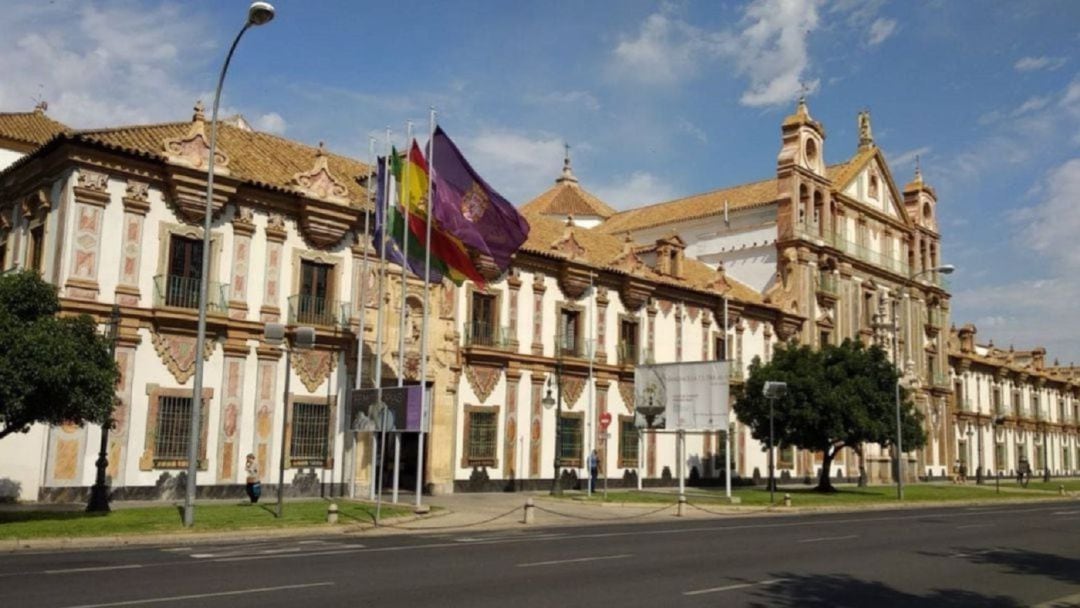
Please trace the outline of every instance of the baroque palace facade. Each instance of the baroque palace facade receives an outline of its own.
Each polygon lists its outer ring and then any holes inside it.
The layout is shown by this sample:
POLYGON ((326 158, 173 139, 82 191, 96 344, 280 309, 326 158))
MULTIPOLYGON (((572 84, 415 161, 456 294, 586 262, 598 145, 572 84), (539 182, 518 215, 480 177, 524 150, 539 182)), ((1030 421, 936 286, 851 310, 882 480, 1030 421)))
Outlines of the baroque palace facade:
MULTIPOLYGON (((729 359, 738 383, 753 357, 769 358, 776 344, 791 340, 816 345, 852 338, 886 344, 926 418, 929 445, 906 456, 912 476, 942 476, 956 461, 1011 475, 1021 458, 1059 474, 1077 470, 1080 370, 1046 365, 1044 351, 1010 351, 975 344, 975 328, 949 329, 949 292, 934 270, 942 263, 934 192, 919 176, 900 190, 873 139, 868 115, 862 114, 856 155, 837 165, 824 164, 824 131, 802 101, 783 123, 775 178, 616 213, 580 185, 567 158, 554 187, 520 208, 533 228, 508 272, 482 287, 445 285, 432 291, 428 382, 433 388, 431 432, 425 436, 424 484, 434 492, 544 487, 551 482, 556 456, 561 477, 585 477, 588 452, 598 449, 602 468, 614 484, 672 483, 681 459, 691 480, 720 480, 724 469, 724 433, 690 434, 680 455, 673 435, 638 431, 633 424, 635 363, 729 359), (542 405, 561 383, 563 441, 556 455, 555 411, 542 405), (598 420, 603 412, 613 417, 605 437, 598 420)), ((0 114, 0 269, 33 269, 59 288, 64 314, 91 314, 105 327, 118 314, 116 356, 122 374, 108 450, 110 483, 118 497, 171 497, 182 491, 195 356, 206 360, 199 481, 201 496, 232 495, 241 491, 244 454, 256 454, 265 484, 272 483, 283 444, 291 493, 366 495, 371 485, 372 444, 367 433, 355 433, 347 395, 356 382, 358 344, 366 352, 360 385, 372 386, 376 309, 385 307, 383 379, 418 382, 421 285, 391 269, 385 301, 376 301, 374 249, 364 230, 369 204, 364 163, 251 129, 239 117, 221 123, 214 185, 208 347, 194 352, 209 127, 200 106, 187 122, 76 131, 49 119, 41 106, 31 113, 0 114), (319 334, 314 350, 294 352, 289 370, 281 349, 262 340, 266 322, 314 326, 319 334), (398 354, 399 301, 408 301, 404 357, 398 354), (288 373, 291 393, 281 394, 288 373)), ((20 499, 82 499, 92 483, 101 431, 95 426, 38 427, 0 442, 0 478, 20 499)), ((732 474, 746 480, 766 475, 766 453, 737 420, 730 427, 732 474)), ((778 475, 812 477, 820 465, 816 454, 780 447, 778 475)), ((868 445, 863 456, 872 482, 890 480, 889 455, 868 445)), ((417 435, 403 436, 402 486, 412 488, 417 435)), ((837 477, 858 475, 857 455, 847 452, 836 461, 837 477)))

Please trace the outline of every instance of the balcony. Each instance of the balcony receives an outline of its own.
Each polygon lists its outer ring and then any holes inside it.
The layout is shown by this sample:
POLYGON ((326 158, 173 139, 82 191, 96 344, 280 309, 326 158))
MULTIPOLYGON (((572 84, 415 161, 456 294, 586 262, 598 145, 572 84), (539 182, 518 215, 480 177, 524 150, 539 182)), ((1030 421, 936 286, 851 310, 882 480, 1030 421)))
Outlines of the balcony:
POLYGON ((619 342, 617 346, 617 361, 619 366, 636 366, 639 356, 639 349, 635 343, 625 342, 619 342))
POLYGON ((932 308, 928 309, 927 324, 930 328, 940 329, 944 327, 945 319, 945 314, 939 309, 932 308))
POLYGON ((555 343, 555 353, 556 357, 562 357, 583 358, 586 356, 583 347, 577 340, 569 339, 569 337, 557 333, 555 343))
POLYGON ((962 398, 956 400, 956 405, 958 410, 966 412, 970 412, 974 411, 974 407, 972 401, 968 398, 962 398))
POLYGON ((331 327, 336 326, 348 327, 351 310, 351 304, 321 297, 305 295, 293 295, 288 298, 288 323, 294 325, 310 325, 331 327))
POLYGON ((510 348, 509 332, 507 327, 502 327, 482 322, 474 322, 466 326, 465 341, 464 347, 481 347, 499 349, 505 350, 510 348))
MULTIPOLYGON (((199 306, 200 279, 168 275, 156 275, 154 279, 154 306, 193 310, 197 310, 199 306)), ((227 310, 227 297, 228 285, 209 281, 207 293, 207 313, 212 314, 224 314, 227 310)))
POLYGON ((830 273, 820 273, 818 279, 818 283, 817 288, 818 292, 836 297, 839 292, 837 276, 830 273))
POLYGON ((931 376, 931 385, 935 387, 943 387, 948 388, 950 385, 949 375, 938 372, 934 372, 931 376))

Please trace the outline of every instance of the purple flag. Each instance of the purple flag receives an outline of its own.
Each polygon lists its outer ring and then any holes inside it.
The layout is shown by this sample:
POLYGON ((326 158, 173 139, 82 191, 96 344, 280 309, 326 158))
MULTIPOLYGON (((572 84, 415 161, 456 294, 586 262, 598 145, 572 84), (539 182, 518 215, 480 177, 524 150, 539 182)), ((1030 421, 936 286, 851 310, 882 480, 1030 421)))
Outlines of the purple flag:
POLYGON ((433 206, 435 219, 443 230, 459 239, 469 248, 491 257, 501 273, 509 267, 511 257, 526 240, 530 229, 528 222, 517 211, 515 207, 492 188, 475 172, 452 141, 441 128, 437 126, 432 142, 434 150, 431 158, 434 174, 435 189, 433 206))

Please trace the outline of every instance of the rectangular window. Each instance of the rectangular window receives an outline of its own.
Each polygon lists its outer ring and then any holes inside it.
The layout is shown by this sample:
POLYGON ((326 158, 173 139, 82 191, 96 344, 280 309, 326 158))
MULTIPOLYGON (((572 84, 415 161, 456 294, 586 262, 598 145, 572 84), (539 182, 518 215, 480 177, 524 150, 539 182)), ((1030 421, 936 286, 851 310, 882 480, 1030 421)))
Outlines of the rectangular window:
POLYGON ((619 457, 618 466, 621 468, 637 468, 639 464, 639 431, 634 422, 634 417, 631 416, 619 417, 619 457))
POLYGON ((830 344, 831 332, 823 329, 820 333, 819 338, 820 342, 820 346, 824 346, 830 344))
POLYGON ((722 334, 714 338, 714 360, 727 360, 726 343, 724 336, 722 334))
POLYGON ((333 325, 335 320, 334 307, 331 299, 333 295, 332 283, 333 273, 333 265, 302 260, 301 265, 300 288, 296 309, 298 323, 310 325, 333 325))
POLYGON ((777 463, 777 468, 785 468, 789 469, 794 467, 795 453, 795 446, 785 445, 778 446, 777 463))
POLYGON ((44 258, 44 224, 35 227, 30 230, 29 237, 27 265, 28 269, 41 273, 43 272, 44 258))
POLYGON ((496 301, 495 296, 473 291, 472 296, 472 315, 469 328, 470 344, 485 346, 494 346, 496 339, 496 311, 495 307, 496 301))
POLYGON ((1014 410, 1013 413, 1016 416, 1023 416, 1022 405, 1021 394, 1019 390, 1012 390, 1011 405, 1014 410))
POLYGON ((995 447, 994 466, 995 470, 1002 471, 1005 469, 1007 461, 1006 456, 1006 445, 1003 443, 997 443, 995 447))
POLYGON ((558 354, 565 356, 580 356, 580 315, 579 311, 568 309, 562 309, 560 313, 558 341, 558 354))
POLYGON ((964 398, 963 384, 961 380, 955 381, 953 387, 955 400, 957 409, 962 411, 968 409, 967 405, 964 398))
POLYGON ((619 344, 618 353, 620 365, 632 365, 637 363, 639 348, 638 349, 639 324, 637 320, 624 319, 620 321, 619 344))
POLYGON ((295 467, 302 466, 320 466, 324 464, 327 458, 329 426, 329 406, 324 403, 292 402, 292 418, 290 448, 290 465, 295 467))
POLYGON ((1030 401, 1031 409, 1031 416, 1037 419, 1042 419, 1042 413, 1040 407, 1040 402, 1037 394, 1032 393, 1030 401))
POLYGON ((167 275, 165 285, 165 305, 186 308, 197 308, 199 303, 200 280, 201 276, 203 249, 203 242, 199 239, 172 235, 170 239, 167 275))
POLYGON ((156 428, 154 457, 155 461, 166 461, 187 460, 190 440, 190 433, 192 402, 192 397, 161 396, 159 400, 159 408, 156 428))
POLYGON ((559 443, 559 454, 560 466, 577 467, 582 466, 582 424, 583 420, 581 416, 563 414, 560 425, 561 437, 559 443))
POLYGON ((863 298, 863 302, 861 324, 862 328, 869 329, 873 321, 874 307, 874 296, 870 293, 866 293, 863 298))
POLYGON ((467 427, 466 462, 467 466, 494 466, 496 462, 497 430, 497 411, 492 410, 488 411, 468 411, 467 427))
POLYGON ((994 388, 993 391, 993 397, 992 395, 994 411, 996 415, 1005 415, 1004 406, 1002 400, 1002 394, 1000 388, 994 388))

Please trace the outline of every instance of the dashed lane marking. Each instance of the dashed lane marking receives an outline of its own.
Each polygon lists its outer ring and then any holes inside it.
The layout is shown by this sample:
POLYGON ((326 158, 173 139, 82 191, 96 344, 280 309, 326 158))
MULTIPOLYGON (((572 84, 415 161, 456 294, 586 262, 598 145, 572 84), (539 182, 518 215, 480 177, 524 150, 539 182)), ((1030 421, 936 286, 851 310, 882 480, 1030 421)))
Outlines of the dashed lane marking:
POLYGON ((67 608, 103 608, 171 602, 179 602, 206 598, 232 596, 309 588, 335 585, 332 581, 327 582, 287 585, 246 589, 220 592, 161 597, 103 603, 72 606, 67 608))
POLYGON ((788 579, 771 579, 762 581, 734 584, 711 588, 682 592, 686 596, 692 596, 733 590, 762 585, 770 585, 783 582, 788 579))
POLYGON ((803 539, 796 541, 799 543, 806 543, 827 541, 831 541, 846 540, 851 539, 858 538, 858 535, 845 535, 843 536, 822 537, 803 539))
POLYGON ((587 562, 611 560, 622 559, 632 557, 634 554, 617 554, 619 555, 597 556, 574 558, 527 563, 517 564, 517 567, 529 567, 548 566, 587 562))

